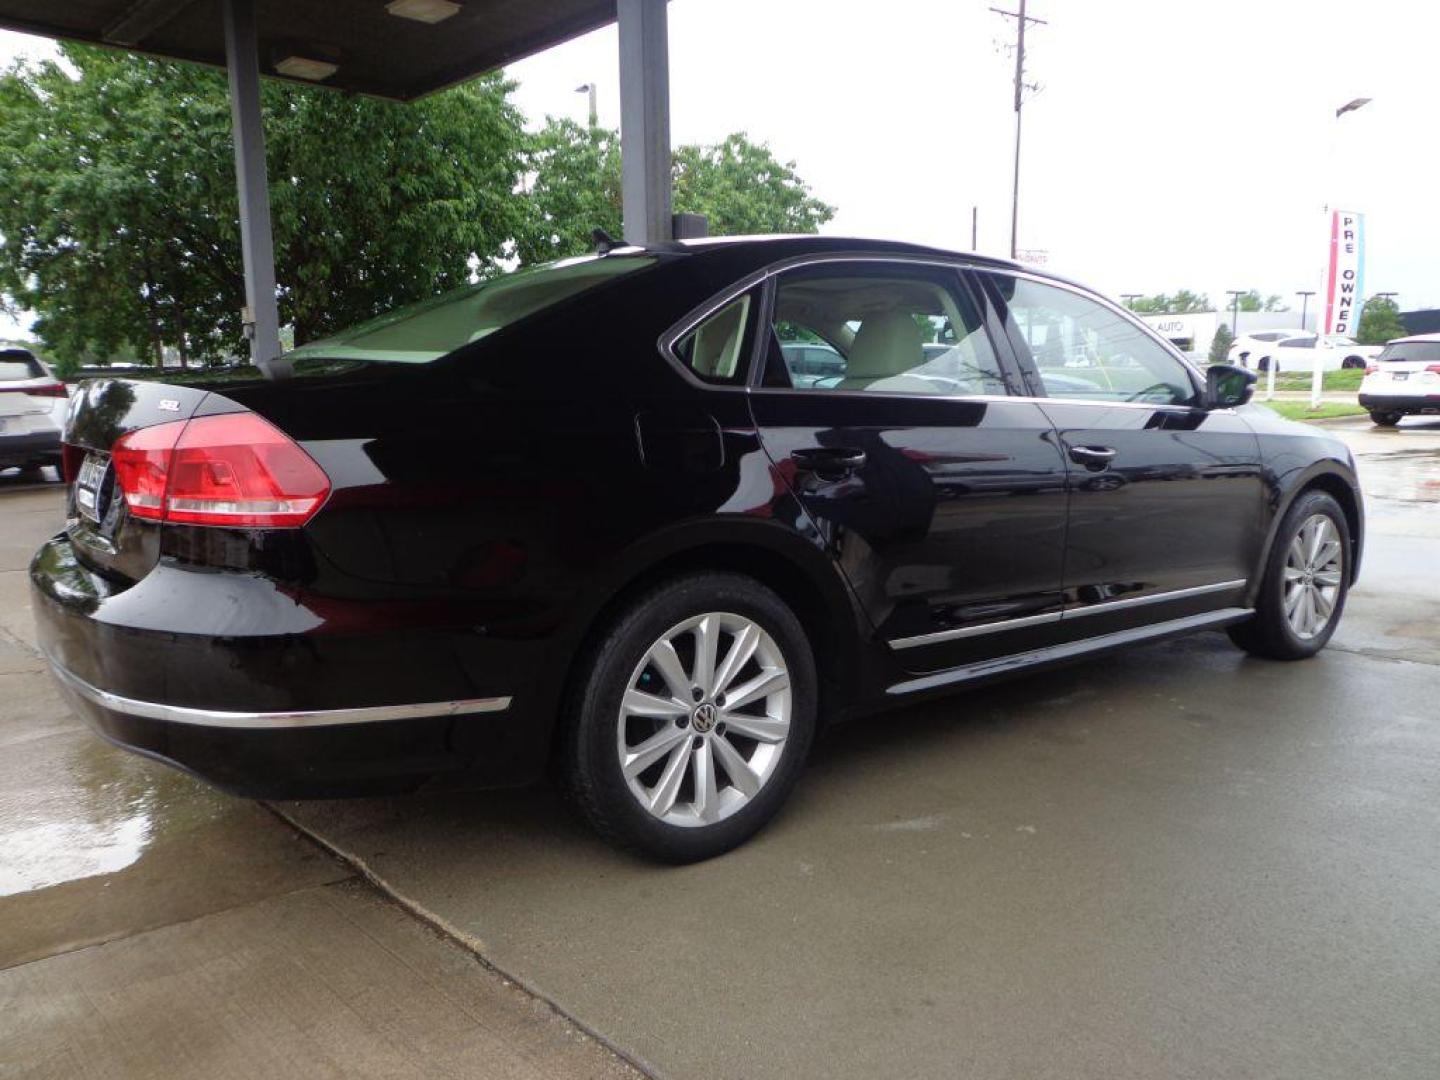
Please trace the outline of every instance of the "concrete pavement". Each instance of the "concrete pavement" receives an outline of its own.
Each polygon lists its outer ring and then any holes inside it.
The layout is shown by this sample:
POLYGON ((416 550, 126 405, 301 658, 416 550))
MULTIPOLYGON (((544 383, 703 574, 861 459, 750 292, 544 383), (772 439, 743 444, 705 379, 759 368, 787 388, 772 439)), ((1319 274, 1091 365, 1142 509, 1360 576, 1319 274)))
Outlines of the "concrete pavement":
POLYGON ((34 647, 23 570, 35 548, 61 524, 59 488, 24 485, 0 474, 0 1077, 212 1078, 499 1077, 516 1080, 637 1076, 633 1069, 548 1006, 483 966, 473 954, 423 925, 261 804, 225 796, 179 773, 108 747, 67 713, 34 647))
MULTIPOLYGON (((93 849, 91 873, 0 900, 0 927, 32 926, 15 957, 69 947, 87 934, 110 943, 0 970, 0 1071, 20 1060, 36 1074, 73 1075, 129 1024, 150 1025, 152 1051, 124 1040, 117 1076, 240 1072, 248 1048, 266 1075, 405 1075, 424 1047, 443 1046, 434 1075, 525 1075, 523 1046, 575 1050, 570 1075, 622 1065, 353 879, 362 870, 423 918, 665 1077, 1416 1077, 1440 1074, 1434 971, 1440 970, 1440 721, 1433 703, 1440 690, 1440 422, 1409 420, 1395 433, 1356 423, 1336 426, 1360 455, 1371 525, 1365 570, 1331 650, 1291 666, 1247 659, 1218 634, 1163 644, 845 726, 830 734, 781 820, 740 851, 700 866, 665 870, 613 853, 580 828, 548 789, 275 807, 347 862, 318 857, 264 809, 216 795, 83 737, 43 689, 13 606, 24 594, 0 571, 0 673, 0 687, 1 791, 0 868, 19 815, 57 791, 31 824, 78 814, 106 841, 43 843, 27 874, 93 849), (146 805, 111 777, 139 769, 191 831, 158 825, 136 860, 122 868, 127 808, 146 805), (144 921, 138 883, 149 858, 152 903, 197 913, 144 921), (76 813, 53 782, 29 778, 49 768, 76 775, 71 796, 95 807, 76 813), (230 851, 259 868, 235 875, 230 899, 217 901, 230 851), (426 983, 439 987, 435 1010, 408 1007, 426 983), (138 977, 146 991, 134 1000, 119 989, 138 977), (10 748, 33 741, 21 767, 10 748)), ((30 550, 8 511, 0 525, 0 559, 30 550)))

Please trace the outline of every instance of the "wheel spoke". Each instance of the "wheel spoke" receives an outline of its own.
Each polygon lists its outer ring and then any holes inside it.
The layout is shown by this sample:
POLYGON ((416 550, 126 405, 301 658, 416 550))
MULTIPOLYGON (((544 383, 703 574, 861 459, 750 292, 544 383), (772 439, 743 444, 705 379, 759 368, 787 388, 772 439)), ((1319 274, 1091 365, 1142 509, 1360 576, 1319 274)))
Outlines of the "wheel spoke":
POLYGON ((688 715, 691 707, 685 702, 673 699, 666 699, 634 687, 626 692, 623 703, 624 711, 630 715, 661 718, 671 718, 688 715))
POLYGON ((710 740, 705 740, 691 752, 695 792, 693 805, 696 815, 703 821, 714 821, 719 811, 719 798, 716 782, 714 763, 710 740))
POLYGON ((1328 596, 1325 589, 1316 587, 1313 591, 1315 608, 1317 612, 1319 625, 1322 626, 1329 619, 1334 607, 1334 600, 1332 596, 1328 596))
POLYGON ((735 709, 761 698, 788 688, 788 674, 784 669, 766 669, 726 696, 726 710, 735 709))
POLYGON ((1322 518, 1318 520, 1312 519, 1310 525, 1309 546, 1307 561, 1311 567, 1317 565, 1318 556, 1326 536, 1326 529, 1330 527, 1328 519, 1322 518))
POLYGON ((1338 564, 1341 547, 1339 539, 1328 539, 1321 547, 1314 566, 1316 570, 1327 567, 1333 564, 1338 564))
POLYGON ((1318 585, 1331 588, 1338 587, 1342 581, 1342 575, 1339 569, 1334 570, 1327 570, 1316 573, 1315 580, 1318 585))
POLYGON ((1287 563, 1283 572, 1284 580, 1288 583, 1296 582, 1303 579, 1304 575, 1303 570, 1287 563))
POLYGON ((678 744, 690 739, 690 731, 667 724, 666 726, 627 752, 622 768, 626 778, 633 778, 637 776, 663 757, 678 744))
POLYGON ((671 641, 666 639, 657 643, 650 651, 649 658, 662 675, 672 697, 682 701, 689 698, 692 686, 691 680, 677 654, 671 641))
POLYGON ((1288 591, 1285 601, 1285 617, 1295 626, 1298 622, 1301 607, 1301 603, 1307 590, 1302 581, 1288 591))
POLYGON ((683 781, 690 756, 688 742, 674 746, 660 779, 652 793, 649 806, 652 813, 662 816, 672 809, 683 781))
POLYGON ((760 742, 772 744, 782 742, 788 735, 789 721, 767 716, 755 716, 738 713, 722 712, 722 719, 730 732, 737 733, 760 742))
POLYGON ((695 658, 693 676, 694 684, 700 687, 707 697, 713 694, 714 689, 716 657, 720 630, 718 616, 709 613, 701 619, 695 630, 695 658))
POLYGON ((732 744, 723 736, 716 736, 712 741, 714 754, 718 757, 733 785, 748 798, 756 794, 760 786, 760 779, 751 769, 748 762, 732 744))
POLYGON ((714 693, 718 695, 724 692, 753 655, 760 641, 760 630, 754 623, 747 623, 735 637, 720 668, 715 677, 714 693))
POLYGON ((1306 636, 1313 635, 1317 617, 1314 602, 1314 589, 1307 586, 1304 591, 1301 609, 1302 628, 1300 632, 1306 636))

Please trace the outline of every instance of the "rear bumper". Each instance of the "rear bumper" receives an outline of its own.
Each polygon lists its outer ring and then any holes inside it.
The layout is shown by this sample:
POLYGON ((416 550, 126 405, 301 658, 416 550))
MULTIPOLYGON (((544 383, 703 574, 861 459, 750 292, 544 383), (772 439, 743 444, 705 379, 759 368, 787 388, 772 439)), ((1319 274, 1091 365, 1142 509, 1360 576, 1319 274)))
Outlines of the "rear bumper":
POLYGON ((185 770, 235 794, 267 798, 335 797, 410 791, 441 775, 489 786, 523 783, 542 771, 550 728, 526 721, 502 686, 482 686, 459 670, 443 636, 404 631, 372 634, 295 632, 294 611, 241 603, 246 633, 185 633, 156 629, 157 620, 180 626, 197 609, 216 604, 204 591, 230 576, 159 567, 139 583, 119 592, 77 560, 63 533, 43 546, 29 569, 39 643, 74 711, 108 741, 185 770))
POLYGON ((58 429, 18 434, 0 434, 0 469, 37 462, 58 463, 61 455, 61 441, 58 429))
POLYGON ((1359 403, 1362 408, 1378 412, 1431 413, 1440 413, 1440 394, 1392 395, 1383 395, 1359 393, 1359 403))

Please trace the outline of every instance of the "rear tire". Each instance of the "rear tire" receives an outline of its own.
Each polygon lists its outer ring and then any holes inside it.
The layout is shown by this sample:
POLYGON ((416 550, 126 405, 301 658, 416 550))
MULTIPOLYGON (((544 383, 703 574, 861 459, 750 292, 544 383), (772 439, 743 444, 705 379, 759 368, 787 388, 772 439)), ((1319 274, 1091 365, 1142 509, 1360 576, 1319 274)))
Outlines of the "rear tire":
POLYGON ((1360 369, 1365 367, 1366 363, 1364 359, 1357 356, 1351 356, 1345 358, 1342 362, 1342 369, 1360 369))
POLYGON ((1403 413, 1391 411, 1370 411, 1369 415, 1375 425, 1385 427, 1393 427, 1397 425, 1403 417, 1403 413))
POLYGON ((774 591, 738 573, 696 573, 664 583, 638 598, 614 622, 582 665, 567 710, 569 721, 560 762, 568 795, 586 821, 607 841, 666 863, 687 863, 720 855, 748 839, 774 816, 799 778, 814 737, 818 694, 813 652, 800 621, 774 591))
POLYGON ((1276 660, 1300 660, 1316 655, 1328 642, 1342 616, 1350 580, 1352 549, 1347 519, 1337 501, 1326 492, 1313 490, 1300 495, 1285 516, 1276 535, 1256 600, 1254 617, 1227 630, 1233 643, 1253 655, 1276 660))

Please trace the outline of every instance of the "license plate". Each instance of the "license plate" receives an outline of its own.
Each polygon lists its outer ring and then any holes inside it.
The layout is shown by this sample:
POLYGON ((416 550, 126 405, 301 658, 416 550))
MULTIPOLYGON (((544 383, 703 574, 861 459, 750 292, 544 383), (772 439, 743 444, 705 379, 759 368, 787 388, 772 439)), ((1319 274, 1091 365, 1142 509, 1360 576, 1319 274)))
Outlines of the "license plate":
POLYGON ((1409 373, 1407 372, 1397 372, 1392 374, 1392 381, 1407 381, 1409 373))
POLYGON ((100 494, 109 465, 108 456, 92 453, 87 456, 80 469, 76 482, 76 506, 83 515, 95 522, 100 522, 99 503, 100 494))

